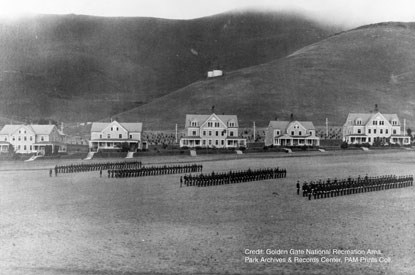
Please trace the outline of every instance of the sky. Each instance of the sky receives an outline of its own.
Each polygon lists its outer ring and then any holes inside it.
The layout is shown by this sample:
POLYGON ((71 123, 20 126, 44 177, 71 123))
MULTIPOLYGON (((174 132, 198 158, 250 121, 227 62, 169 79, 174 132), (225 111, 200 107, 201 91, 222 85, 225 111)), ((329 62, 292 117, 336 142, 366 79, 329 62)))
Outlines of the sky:
POLYGON ((409 0, 206 0, 105 0, 0 0, 0 17, 9 18, 18 18, 33 14, 82 14, 100 16, 143 17, 154 17, 174 19, 190 19, 207 16, 236 9, 253 9, 283 11, 299 11, 311 16, 330 23, 336 23, 351 26, 356 26, 371 23, 390 21, 415 21, 415 0, 409 0))

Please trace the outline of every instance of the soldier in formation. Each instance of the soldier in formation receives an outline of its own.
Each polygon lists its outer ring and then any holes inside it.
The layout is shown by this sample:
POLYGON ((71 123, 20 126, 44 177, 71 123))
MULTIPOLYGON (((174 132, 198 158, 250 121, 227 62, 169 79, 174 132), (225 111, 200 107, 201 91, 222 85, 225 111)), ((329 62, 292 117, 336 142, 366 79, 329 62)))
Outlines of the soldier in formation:
POLYGON ((329 179, 325 181, 321 180, 318 181, 304 182, 302 186, 303 193, 303 197, 308 197, 310 201, 312 196, 315 200, 316 199, 340 196, 354 194, 358 193, 375 191, 413 186, 413 176, 411 175, 404 176, 388 175, 373 177, 361 177, 353 178, 349 177, 346 179, 339 180, 335 178, 333 181, 329 179))
POLYGON ((166 166, 168 165, 160 166, 148 166, 135 169, 127 168, 129 169, 118 169, 108 170, 108 177, 115 178, 137 177, 148 176, 162 175, 173 174, 188 173, 197 172, 201 172, 204 166, 197 164, 187 164, 185 165, 180 165, 166 166))
POLYGON ((286 169, 272 168, 261 169, 253 170, 249 169, 244 171, 233 171, 217 173, 213 172, 210 174, 204 174, 194 175, 188 174, 183 177, 185 187, 186 186, 192 186, 203 187, 212 186, 235 183, 256 181, 272 179, 281 178, 286 178, 286 169))

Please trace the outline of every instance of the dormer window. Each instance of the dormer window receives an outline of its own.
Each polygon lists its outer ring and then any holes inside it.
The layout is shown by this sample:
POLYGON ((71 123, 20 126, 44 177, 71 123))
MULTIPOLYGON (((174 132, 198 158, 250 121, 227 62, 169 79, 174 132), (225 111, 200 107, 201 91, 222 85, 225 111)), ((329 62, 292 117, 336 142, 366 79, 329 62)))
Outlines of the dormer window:
POLYGON ((197 126, 197 122, 196 121, 192 121, 191 124, 192 127, 196 127, 197 126))
POLYGON ((230 123, 229 121, 229 127, 235 127, 235 122, 231 121, 230 123))
POLYGON ((362 125, 362 120, 360 118, 356 120, 356 125, 362 125))
POLYGON ((398 121, 394 119, 393 121, 392 119, 392 125, 398 125, 398 121))

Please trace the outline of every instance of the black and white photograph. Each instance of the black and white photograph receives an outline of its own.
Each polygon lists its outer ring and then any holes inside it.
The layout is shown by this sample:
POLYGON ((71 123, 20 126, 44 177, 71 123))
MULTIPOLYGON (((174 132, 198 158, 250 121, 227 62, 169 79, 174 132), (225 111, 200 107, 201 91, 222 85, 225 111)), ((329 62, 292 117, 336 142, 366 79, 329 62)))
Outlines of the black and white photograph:
POLYGON ((0 0, 0 274, 10 275, 261 274, 357 274, 415 275, 415 190, 413 186, 415 171, 415 0, 164 0, 0 0))

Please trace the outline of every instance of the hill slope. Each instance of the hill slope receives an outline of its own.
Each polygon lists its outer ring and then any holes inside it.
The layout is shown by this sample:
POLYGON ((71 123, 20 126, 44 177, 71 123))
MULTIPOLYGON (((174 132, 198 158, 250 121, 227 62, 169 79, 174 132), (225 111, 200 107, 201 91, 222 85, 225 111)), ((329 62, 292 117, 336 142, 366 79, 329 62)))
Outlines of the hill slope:
POLYGON ((269 13, 242 13, 236 12, 192 20, 168 20, 152 18, 106 18, 70 15, 64 16, 40 16, 13 22, 0 23, 0 109, 2 114, 24 117, 48 117, 58 120, 72 121, 83 120, 95 120, 145 103, 198 80, 205 79, 207 70, 217 68, 227 71, 263 63, 287 55, 304 46, 322 39, 339 30, 332 28, 326 28, 297 15, 269 13))
POLYGON ((415 107, 415 50, 415 23, 385 23, 363 27, 339 34, 304 48, 284 58, 268 63, 235 71, 220 79, 201 81, 195 83, 150 103, 118 115, 118 119, 125 120, 138 117, 144 122, 147 128, 174 128, 174 124, 179 123, 183 128, 185 113, 209 113, 214 104, 216 113, 237 114, 242 126, 250 126, 254 120, 258 127, 265 127, 272 118, 288 119, 293 112, 295 119, 312 119, 316 125, 323 125, 327 117, 331 125, 342 125, 349 112, 361 112, 373 110, 377 103, 381 112, 397 113, 415 126, 415 117, 413 111, 415 107))

